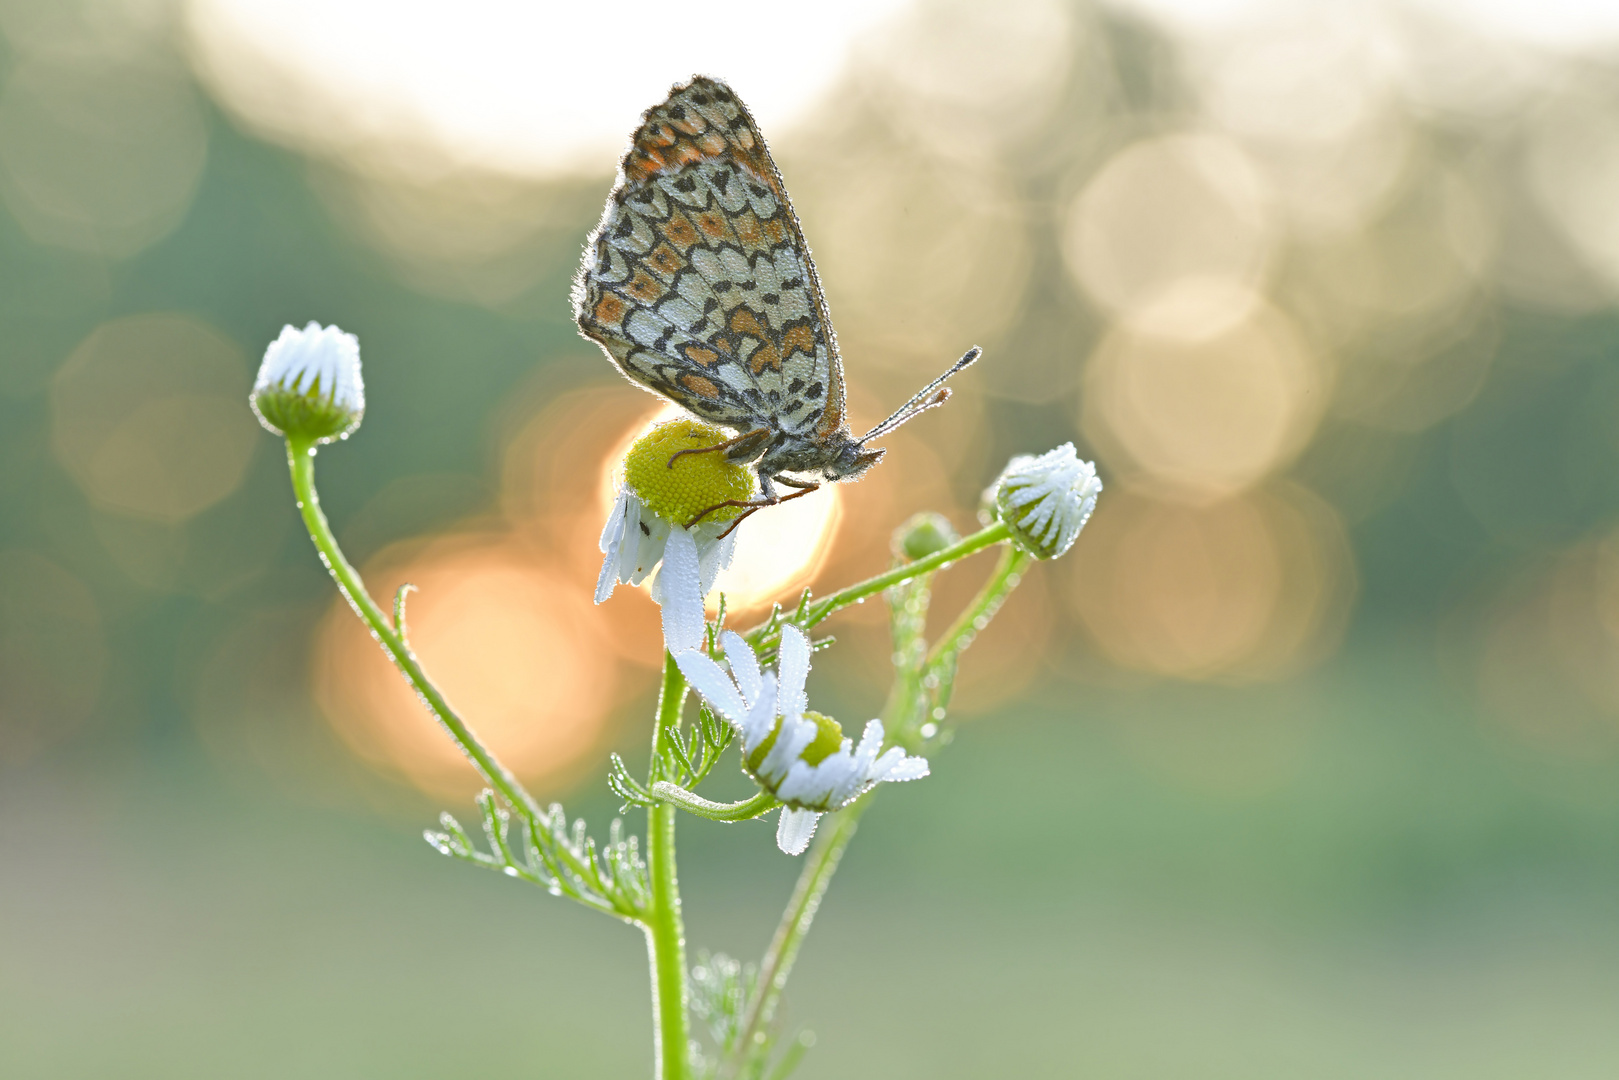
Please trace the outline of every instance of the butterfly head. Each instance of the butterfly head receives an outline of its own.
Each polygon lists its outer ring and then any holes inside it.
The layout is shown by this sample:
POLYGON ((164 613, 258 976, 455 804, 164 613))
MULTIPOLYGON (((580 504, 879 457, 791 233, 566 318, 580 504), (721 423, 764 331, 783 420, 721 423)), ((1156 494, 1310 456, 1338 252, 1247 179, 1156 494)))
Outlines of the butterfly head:
POLYGON ((836 453, 821 469, 826 479, 833 482, 857 479, 882 459, 886 450, 879 448, 866 448, 862 443, 851 438, 838 447, 836 453))

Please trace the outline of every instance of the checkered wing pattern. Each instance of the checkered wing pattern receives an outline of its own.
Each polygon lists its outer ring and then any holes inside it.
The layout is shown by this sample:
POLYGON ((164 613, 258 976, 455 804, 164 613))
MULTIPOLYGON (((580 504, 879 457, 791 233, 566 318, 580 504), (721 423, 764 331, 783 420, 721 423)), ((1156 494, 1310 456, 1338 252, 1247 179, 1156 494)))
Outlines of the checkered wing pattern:
POLYGON ((620 166, 620 179, 608 199, 602 220, 589 240, 574 291, 575 314, 582 332, 602 345, 625 375, 711 421, 747 431, 760 427, 819 440, 845 428, 842 366, 819 281, 783 183, 748 110, 725 84, 702 76, 672 90, 667 100, 647 111, 620 166))

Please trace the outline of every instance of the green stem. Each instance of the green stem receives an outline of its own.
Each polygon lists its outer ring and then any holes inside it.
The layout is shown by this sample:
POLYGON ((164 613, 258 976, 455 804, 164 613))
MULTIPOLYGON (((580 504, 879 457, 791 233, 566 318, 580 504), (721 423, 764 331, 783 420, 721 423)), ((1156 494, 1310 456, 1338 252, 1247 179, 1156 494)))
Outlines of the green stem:
MULTIPOLYGON (((874 797, 873 791, 830 819, 818 837, 762 963, 759 978, 734 1047, 719 1075, 734 1078, 768 1037, 764 1034, 774 1015, 798 951, 862 816, 874 797)), ((1033 559, 1014 545, 1007 545, 995 570, 972 602, 955 620, 930 655, 917 651, 907 659, 884 711, 884 722, 891 734, 909 742, 933 705, 947 706, 957 660, 983 626, 992 619, 1033 559), (940 675, 942 684, 928 692, 928 675, 940 675)), ((831 595, 811 607, 801 625, 810 626, 838 608, 891 587, 922 579, 953 561, 1009 538, 1004 526, 996 524, 937 553, 831 595)), ((914 610, 896 612, 896 647, 920 648, 928 597, 925 586, 914 610)))
POLYGON ((928 658, 928 667, 936 665, 948 657, 958 656, 969 647, 976 636, 998 612, 1014 588, 1021 583, 1022 574, 1034 560, 1033 556, 1014 545, 1008 545, 1003 551, 997 566, 976 596, 941 636, 928 658))
MULTIPOLYGON (((359 575, 344 556, 321 509, 313 478, 315 447, 310 443, 288 439, 287 443, 292 480, 301 515, 320 556, 343 595, 357 615, 368 625, 389 659, 408 680, 437 719, 489 783, 512 806, 529 818, 541 819, 545 816, 534 798, 492 754, 461 719, 427 675, 402 634, 402 626, 397 630, 370 596, 359 575)), ((402 614, 402 596, 395 607, 402 614)))
POLYGON ((871 793, 831 817, 822 828, 762 962, 755 990, 729 1058, 722 1066, 720 1077, 734 1078, 767 1038, 765 1030, 771 1021, 803 940, 809 930, 830 882, 863 814, 872 801, 871 793))
MULTIPOLYGON (((549 816, 505 766, 498 761, 453 709, 422 668, 405 635, 404 596, 408 586, 396 596, 394 626, 370 596, 360 576, 344 556, 322 510, 314 482, 314 444, 287 439, 287 445, 292 482, 303 521, 318 552, 344 598, 372 632, 388 658, 414 688, 426 706, 494 790, 527 821, 536 843, 544 845, 548 856, 585 881, 594 879, 595 873, 584 857, 564 844, 550 843, 549 816)), ((628 919, 637 916, 634 911, 582 898, 587 905, 628 919)))
MULTIPOLYGON (((1010 538, 1010 532, 1003 523, 997 522, 947 547, 923 558, 897 566, 886 572, 828 595, 807 605, 801 618, 787 619, 806 630, 822 621, 836 611, 897 585, 939 570, 960 559, 1010 538)), ((778 624, 773 619, 747 632, 745 638, 758 650, 778 624)))
POLYGON ((920 683, 924 693, 917 701, 923 713, 906 718, 904 727, 896 726, 893 736, 913 751, 920 746, 916 739, 919 728, 928 721, 942 722, 950 705, 960 657, 998 612, 1034 560, 1032 555, 1011 543, 1003 548, 998 564, 978 593, 939 639, 922 666, 920 683))
POLYGON ((999 521, 933 554, 894 568, 865 581, 833 593, 811 604, 802 625, 807 628, 823 620, 835 611, 896 585, 943 568, 960 559, 1008 539, 1011 531, 999 521))
POLYGON ((692 814, 723 823, 732 823, 755 819, 782 804, 767 792, 762 791, 750 799, 728 804, 717 803, 703 798, 688 790, 668 781, 657 781, 650 786, 651 794, 692 814))
MULTIPOLYGON (((654 1052, 659 1080, 684 1080, 688 1073, 687 980, 684 933, 675 862, 675 805, 662 801, 648 808, 647 859, 651 890, 650 906, 644 918, 652 973, 653 1012, 656 1020, 654 1052)), ((651 776, 655 782, 662 765, 666 735, 678 726, 687 686, 672 656, 667 652, 653 738, 651 776)))

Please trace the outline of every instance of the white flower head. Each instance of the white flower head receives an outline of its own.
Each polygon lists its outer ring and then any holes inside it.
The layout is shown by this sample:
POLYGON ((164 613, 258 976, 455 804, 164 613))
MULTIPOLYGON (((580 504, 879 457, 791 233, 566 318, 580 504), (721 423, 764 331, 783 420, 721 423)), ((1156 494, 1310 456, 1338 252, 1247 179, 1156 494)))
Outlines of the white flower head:
POLYGON ((278 434, 322 443, 345 437, 359 426, 365 408, 358 339, 334 326, 323 327, 312 321, 301 331, 287 324, 266 351, 249 401, 264 427, 278 434))
POLYGON ((625 458, 618 496, 601 535, 600 549, 605 555, 595 594, 597 604, 609 599, 617 584, 639 585, 656 570, 651 593, 662 609, 666 647, 674 654, 701 647, 704 634, 704 602, 720 571, 730 564, 735 547, 734 519, 742 510, 729 506, 694 519, 705 510, 728 501, 745 502, 753 493, 753 477, 745 467, 731 463, 719 452, 680 453, 692 450, 702 451, 726 440, 723 431, 693 420, 677 420, 657 426, 637 440, 625 458))
POLYGON ((1017 545, 1040 559, 1058 558, 1070 548, 1092 514, 1102 487, 1093 463, 1080 460, 1072 443, 1067 443, 1040 456, 1021 455, 1013 458, 1001 475, 992 491, 998 517, 1008 526, 1017 545))
POLYGON ((810 667, 811 645, 799 628, 787 624, 782 630, 777 670, 761 672, 756 655, 744 639, 730 630, 720 635, 730 673, 697 649, 677 654, 676 661, 689 683, 741 736, 744 768, 759 785, 785 804, 778 827, 777 844, 787 854, 802 854, 811 839, 820 815, 848 804, 879 783, 915 780, 929 775, 928 761, 907 755, 900 746, 882 750, 885 734, 881 720, 870 720, 857 746, 830 717, 808 710, 805 685, 810 667))
POLYGON ((604 558, 595 593, 596 604, 609 599, 617 584, 639 585, 656 571, 650 592, 662 610, 666 648, 675 654, 700 647, 704 638, 705 600, 721 570, 730 565, 737 540, 734 532, 721 538, 731 522, 702 522, 688 530, 656 514, 627 486, 622 486, 599 542, 604 558))

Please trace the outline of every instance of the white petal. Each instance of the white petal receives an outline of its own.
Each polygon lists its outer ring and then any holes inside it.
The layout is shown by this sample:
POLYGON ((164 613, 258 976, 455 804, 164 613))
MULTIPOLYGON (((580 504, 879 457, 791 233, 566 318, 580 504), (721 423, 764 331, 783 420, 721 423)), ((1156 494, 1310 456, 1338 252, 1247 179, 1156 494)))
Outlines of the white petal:
POLYGON ((827 782, 827 764, 837 759, 836 754, 812 767, 801 759, 793 762, 786 777, 776 786, 775 795, 784 802, 815 806, 823 802, 830 793, 832 785, 827 782))
POLYGON ((792 765, 817 736, 819 729, 813 721, 784 716, 776 739, 767 755, 756 771, 762 777, 774 783, 786 777, 792 765))
POLYGON ((780 680, 778 694, 782 715, 795 718, 801 716, 807 707, 805 688, 810 664, 811 646, 806 636, 795 626, 789 624, 782 627, 779 651, 779 662, 780 680))
POLYGON ((779 849, 790 855, 801 855, 807 848, 815 832, 820 813, 812 811, 799 810, 783 807, 778 825, 777 840, 779 849))
POLYGON ((761 685, 761 677, 756 655, 744 639, 733 631, 727 630, 720 635, 727 662, 745 699, 750 703, 758 699, 761 685))
MULTIPOLYGON (((930 775, 928 759, 906 756, 886 772, 880 779, 885 782, 902 782, 920 779, 930 775)), ((882 767, 882 759, 879 758, 878 767, 882 767)))
POLYGON ((691 649, 675 654, 676 663, 690 684, 713 708, 734 725, 741 725, 747 715, 747 707, 731 680, 714 661, 697 649, 691 649))
POLYGON ((862 733, 861 742, 855 752, 856 756, 868 760, 875 759, 882 746, 885 736, 885 729, 880 719, 873 719, 865 725, 862 733))
POLYGON ((818 784, 817 768, 809 765, 801 760, 793 761, 786 777, 777 784, 774 794, 783 802, 813 803, 819 800, 812 797, 807 797, 818 784))
POLYGON ((699 648, 703 640, 705 623, 703 597, 699 589, 698 561, 695 541, 685 529, 676 527, 671 529, 665 550, 659 583, 662 587, 662 616, 665 645, 669 652, 677 656, 686 650, 699 648))
POLYGON ((625 495, 621 493, 604 527, 599 544, 599 550, 605 555, 594 595, 595 603, 599 604, 610 598, 618 581, 619 557, 625 533, 628 509, 625 495))
POLYGON ((883 726, 880 720, 874 719, 865 726, 859 746, 855 750, 853 755, 858 772, 863 776, 867 775, 882 749, 883 742, 885 735, 883 726))
POLYGON ((626 512, 633 497, 621 486, 600 537, 598 549, 605 554, 616 552, 624 536, 626 523, 626 512))
POLYGON ((731 528, 719 542, 719 555, 718 568, 722 570, 727 569, 732 565, 737 544, 738 530, 731 528))
MULTIPOLYGON (((656 569, 664 556, 666 544, 671 528, 668 522, 645 508, 641 502, 631 495, 633 511, 626 522, 627 540, 621 557, 619 581, 638 586, 656 569)), ((656 580, 651 591, 653 599, 661 605, 663 596, 656 580)))
POLYGON ((744 756, 756 749, 774 728, 776 719, 776 684, 774 674, 767 671, 763 676, 759 696, 754 702, 741 726, 744 756))
MULTIPOLYGON (((829 795, 831 805, 842 805, 871 787, 875 781, 871 779, 870 773, 874 762, 878 759, 884 737, 884 730, 880 720, 873 719, 866 725, 859 745, 850 756, 848 771, 829 795)), ((899 755, 903 757, 903 750, 895 748, 899 755)))
POLYGON ((347 410, 358 412, 364 411, 364 392, 357 338, 335 326, 322 327, 312 320, 302 331, 286 324, 277 339, 267 347, 255 384, 258 393, 276 384, 303 394, 319 384, 321 393, 329 400, 347 410))
POLYGON ((845 788, 856 789, 863 778, 855 768, 849 740, 845 739, 839 751, 829 756, 813 767, 800 760, 794 763, 786 779, 777 786, 776 796, 786 802, 794 802, 813 807, 834 808, 847 801, 847 796, 839 799, 836 793, 845 788))
POLYGON ((735 531, 721 540, 716 538, 719 531, 729 528, 730 522, 723 522, 712 526, 705 523, 698 526, 693 531, 698 544, 701 592, 705 598, 711 592, 720 571, 729 566, 735 549, 735 531))

